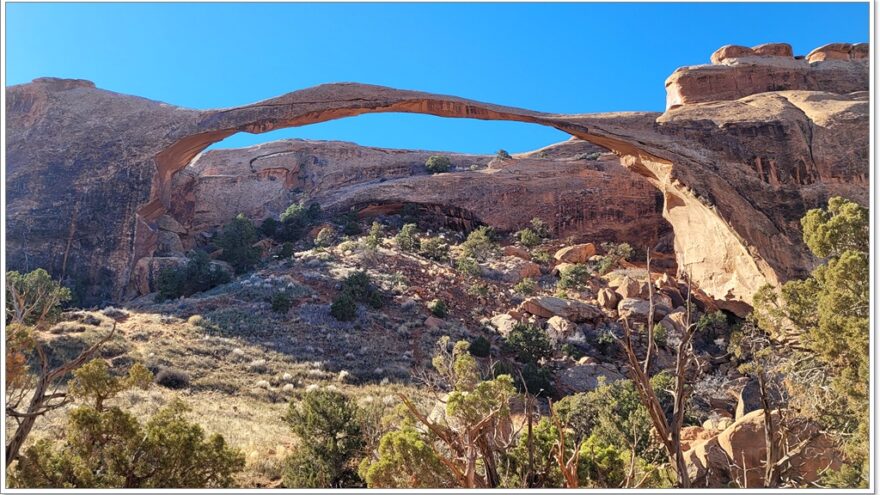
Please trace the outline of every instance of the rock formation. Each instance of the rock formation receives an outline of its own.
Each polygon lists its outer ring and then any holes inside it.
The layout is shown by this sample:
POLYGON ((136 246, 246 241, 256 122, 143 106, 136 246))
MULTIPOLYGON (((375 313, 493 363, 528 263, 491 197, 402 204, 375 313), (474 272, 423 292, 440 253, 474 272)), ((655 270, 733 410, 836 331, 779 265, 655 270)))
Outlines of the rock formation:
MULTIPOLYGON (((166 217, 182 208, 174 178, 208 146, 238 132, 258 133, 373 112, 412 112, 448 117, 521 121, 554 127, 614 153, 622 166, 644 178, 663 194, 662 214, 674 229, 677 264, 704 292, 729 309, 741 312, 758 286, 804 275, 815 263, 802 242, 797 219, 835 193, 868 204, 868 69, 862 46, 835 45, 814 51, 806 60, 790 59, 783 48, 727 49, 716 65, 684 68, 666 85, 675 107, 662 114, 648 112, 587 115, 558 115, 487 104, 454 97, 357 84, 327 84, 245 106, 219 110, 197 111, 97 89, 88 81, 45 79, 7 88, 7 256, 9 269, 31 269, 41 266, 89 289, 93 300, 120 299, 132 293, 131 274, 139 259, 154 256, 160 244, 161 223, 177 229, 166 217), (728 92, 743 77, 763 82, 740 91, 728 92)), ((359 188, 350 198, 337 190, 331 201, 366 204, 385 194, 386 202, 408 186, 379 185, 375 196, 359 188)), ((495 174, 449 174, 450 196, 465 182, 500 179, 504 168, 495 174)), ((521 167, 538 165, 524 160, 521 167)))

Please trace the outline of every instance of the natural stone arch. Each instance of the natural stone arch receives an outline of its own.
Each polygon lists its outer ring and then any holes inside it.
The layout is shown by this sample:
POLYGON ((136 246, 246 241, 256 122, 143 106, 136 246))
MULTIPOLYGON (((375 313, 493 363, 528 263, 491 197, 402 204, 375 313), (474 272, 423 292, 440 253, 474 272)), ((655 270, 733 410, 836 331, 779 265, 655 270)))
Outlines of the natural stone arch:
MULTIPOLYGON (((706 293, 740 312, 759 286, 767 283, 778 284, 781 278, 774 267, 763 259, 747 228, 740 231, 725 219, 725 212, 699 198, 699 194, 712 198, 715 189, 729 186, 720 177, 699 179, 688 185, 681 180, 695 177, 687 170, 690 160, 665 149, 661 135, 660 144, 642 140, 651 130, 658 113, 587 115, 557 115, 478 102, 455 97, 357 84, 329 84, 290 93, 280 97, 236 108, 203 112, 188 132, 154 156, 156 171, 150 195, 150 202, 138 209, 133 261, 150 255, 156 244, 155 221, 164 214, 170 203, 168 184, 172 176, 210 145, 238 132, 261 133, 281 128, 301 126, 368 113, 393 112, 430 114, 441 117, 515 121, 549 126, 612 151, 619 156, 622 165, 646 178, 664 193, 664 216, 674 228, 677 263, 706 293)), ((758 214, 750 217, 752 225, 769 224, 769 228, 752 231, 759 233, 776 230, 768 219, 758 214)), ((747 199, 734 197, 728 208, 752 208, 747 199)))

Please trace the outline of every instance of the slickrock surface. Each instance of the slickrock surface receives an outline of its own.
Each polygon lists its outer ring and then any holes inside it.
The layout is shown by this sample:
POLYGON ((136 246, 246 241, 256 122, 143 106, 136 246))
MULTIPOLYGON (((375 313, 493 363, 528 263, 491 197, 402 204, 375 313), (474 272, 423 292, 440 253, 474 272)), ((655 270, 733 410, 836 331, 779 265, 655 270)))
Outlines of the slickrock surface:
MULTIPOLYGON (((680 95, 667 113, 619 113, 588 115, 556 115, 482 103, 454 97, 357 84, 327 84, 249 105, 221 110, 196 111, 98 89, 88 81, 45 79, 7 88, 7 249, 8 269, 31 269, 40 266, 91 290, 92 300, 121 299, 132 294, 131 272, 139 259, 155 255, 160 242, 160 220, 168 225, 168 213, 183 209, 174 178, 209 145, 237 132, 259 133, 372 112, 414 112, 448 117, 529 122, 554 127, 613 152, 623 167, 646 179, 663 194, 662 214, 674 229, 677 262, 707 294, 739 313, 760 285, 803 275, 815 264, 802 242, 798 221, 807 209, 818 206, 833 193, 868 204, 868 107, 866 50, 858 45, 845 48, 824 47, 803 60, 790 59, 780 46, 717 58, 722 64, 687 68, 674 74, 667 86, 680 95), (764 83, 730 93, 726 88, 741 76, 764 83)), ((458 190, 501 180, 504 166, 497 172, 449 173, 449 186, 429 201, 442 205, 446 196, 465 202, 458 190)), ((326 193, 336 203, 391 200, 404 193, 395 184, 378 187, 354 185, 349 198, 340 190, 326 193)), ((511 167, 545 167, 526 157, 511 167)), ((295 180, 278 170, 278 181, 295 180)), ((427 179, 414 176, 404 179, 416 183, 427 179)), ((614 191, 623 198, 632 191, 614 191)))

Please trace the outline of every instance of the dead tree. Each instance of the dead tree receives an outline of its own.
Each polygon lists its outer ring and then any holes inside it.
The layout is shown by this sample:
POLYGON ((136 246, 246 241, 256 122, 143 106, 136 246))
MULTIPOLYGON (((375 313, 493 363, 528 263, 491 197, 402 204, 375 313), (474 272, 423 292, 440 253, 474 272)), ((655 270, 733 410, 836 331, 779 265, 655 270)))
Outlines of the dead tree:
MULTIPOLYGON (((675 383, 673 391, 673 408, 671 422, 667 420, 664 410, 652 387, 648 373, 653 345, 653 319, 654 313, 653 290, 649 287, 649 312, 647 316, 648 338, 648 350, 644 360, 639 359, 633 346, 632 330, 628 320, 622 318, 622 325, 625 333, 623 339, 616 339, 623 349, 626 356, 631 377, 642 403, 647 410, 653 425, 669 458, 670 465, 674 467, 676 472, 676 485, 682 488, 690 488, 690 481, 681 446, 681 431, 688 397, 687 382, 687 370, 692 357, 691 342, 697 326, 691 323, 691 296, 690 283, 688 278, 688 288, 684 334, 677 350, 675 364, 675 383)), ((650 258, 648 258, 649 282, 650 287, 650 258)))
POLYGON ((38 418, 71 402, 69 395, 65 392, 60 390, 61 379, 84 364, 92 358, 104 343, 114 336, 116 329, 115 323, 110 332, 96 343, 83 351, 74 359, 53 369, 49 368, 48 358, 44 349, 37 341, 33 344, 40 363, 40 371, 33 383, 33 390, 29 387, 17 387, 13 390, 7 390, 6 416, 14 419, 17 423, 15 431, 8 440, 6 446, 5 462, 7 467, 18 458, 19 452, 38 418), (28 392, 32 392, 25 410, 20 409, 28 392))

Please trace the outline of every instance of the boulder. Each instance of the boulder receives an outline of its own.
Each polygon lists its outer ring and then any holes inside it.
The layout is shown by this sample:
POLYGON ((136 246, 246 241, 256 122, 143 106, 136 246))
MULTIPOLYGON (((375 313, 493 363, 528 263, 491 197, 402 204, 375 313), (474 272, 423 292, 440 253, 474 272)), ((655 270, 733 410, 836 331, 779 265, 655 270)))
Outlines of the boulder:
POLYGON ((585 243, 570 246, 560 249, 554 254, 554 258, 560 262, 575 263, 584 263, 588 261, 590 257, 594 256, 597 252, 594 243, 585 243))
POLYGON ((560 344, 569 342, 574 343, 585 341, 585 337, 575 324, 560 316, 553 316, 547 320, 546 331, 548 335, 555 343, 560 344))
POLYGON ((526 299, 520 306, 519 309, 533 315, 545 318, 550 318, 554 316, 559 316, 574 323, 578 323, 595 320, 603 316, 602 310, 598 307, 581 301, 561 298, 550 296, 538 296, 526 299))
MULTIPOLYGON (((763 486, 766 455, 766 445, 764 427, 764 410, 758 410, 747 414, 734 422, 714 437, 694 442, 684 454, 693 488, 704 487, 721 488, 732 482, 739 486, 747 488, 758 488, 763 486)), ((779 433, 774 440, 780 452, 787 452, 792 457, 783 467, 782 477, 796 479, 805 484, 816 481, 826 469, 835 470, 841 468, 841 456, 831 439, 821 432, 818 426, 806 419, 791 416, 784 428, 778 428, 779 433)), ((771 415, 779 427, 782 416, 777 409, 771 415)))
POLYGON ((438 329, 442 327, 444 323, 443 320, 434 316, 429 316, 424 322, 424 327, 431 329, 438 329))
POLYGON ((787 43, 766 43, 753 47, 752 49, 755 54, 761 56, 773 56, 793 58, 793 51, 791 45, 787 43))
POLYGON ((755 51, 748 47, 736 45, 725 45, 718 49, 709 57, 712 64, 721 64, 725 59, 734 58, 738 58, 755 55, 755 51))
POLYGON ((557 391, 567 394, 588 392, 596 389, 599 385, 600 377, 604 378, 605 383, 610 383, 615 381, 624 379, 624 377, 617 369, 610 365, 599 363, 592 363, 588 364, 580 364, 569 367, 557 375, 556 385, 557 391))
POLYGON ((622 299, 641 297, 642 289, 642 285, 637 281, 627 276, 619 281, 619 284, 616 288, 616 292, 620 297, 622 299))
MULTIPOLYGON (((619 301, 617 309, 618 313, 621 318, 625 318, 633 322, 641 322, 643 323, 647 321, 650 305, 648 301, 642 299, 632 298, 626 298, 619 301)), ((654 309, 653 322, 661 321, 670 311, 668 307, 655 304, 654 309)))
POLYGON ((598 291, 597 298, 598 304, 602 307, 606 309, 616 309, 620 298, 617 293, 609 288, 603 288, 598 291))
POLYGON ((502 253, 505 256, 513 256, 527 261, 531 261, 531 256, 528 251, 524 248, 519 246, 513 245, 508 245, 503 248, 502 253))
POLYGON ((689 450, 692 446, 698 442, 705 441, 717 436, 718 431, 713 430, 698 426, 686 426, 681 429, 681 436, 682 450, 685 451, 689 450))
POLYGON ((520 281, 524 278, 537 278, 541 276, 540 266, 535 263, 513 256, 504 256, 500 258, 492 261, 483 267, 484 275, 489 278, 498 279, 511 283, 516 283, 520 281))
POLYGON ((494 327, 501 336, 505 337, 512 331, 514 326, 517 324, 517 320, 508 314, 503 313, 493 316, 490 320, 491 325, 494 327))
POLYGON ((830 43, 817 48, 813 50, 806 56, 806 60, 810 63, 834 60, 850 60, 853 45, 849 43, 830 43))
MULTIPOLYGON (((780 451, 787 451, 792 457, 785 477, 796 477, 807 483, 816 481, 825 469, 838 470, 841 465, 841 457, 830 438, 823 434, 815 424, 800 418, 789 421, 785 438, 776 438, 780 451), (806 444, 798 453, 792 450, 805 440, 806 444)), ((731 479, 744 480, 743 485, 749 487, 759 487, 763 485, 763 467, 766 457, 766 448, 764 426, 764 410, 757 410, 745 415, 717 436, 719 445, 731 461, 731 479)), ((781 419, 780 411, 773 411, 772 417, 778 426, 781 419)))

